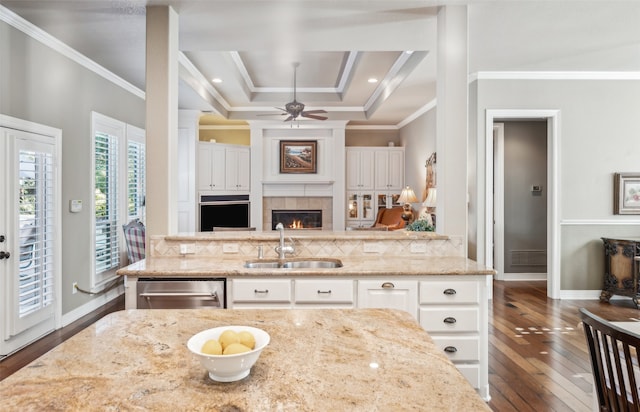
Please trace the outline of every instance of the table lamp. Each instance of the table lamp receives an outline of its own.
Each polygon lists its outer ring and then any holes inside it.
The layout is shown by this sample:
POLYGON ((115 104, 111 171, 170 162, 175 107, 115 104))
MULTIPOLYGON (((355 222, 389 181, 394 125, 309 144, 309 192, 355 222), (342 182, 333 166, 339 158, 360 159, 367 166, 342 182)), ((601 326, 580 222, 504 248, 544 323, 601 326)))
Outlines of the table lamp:
POLYGON ((412 207, 410 203, 414 203, 418 201, 414 192, 408 185, 402 191, 398 200, 399 203, 404 203, 403 208, 403 212, 401 216, 402 218, 407 224, 412 222, 414 219, 412 207))

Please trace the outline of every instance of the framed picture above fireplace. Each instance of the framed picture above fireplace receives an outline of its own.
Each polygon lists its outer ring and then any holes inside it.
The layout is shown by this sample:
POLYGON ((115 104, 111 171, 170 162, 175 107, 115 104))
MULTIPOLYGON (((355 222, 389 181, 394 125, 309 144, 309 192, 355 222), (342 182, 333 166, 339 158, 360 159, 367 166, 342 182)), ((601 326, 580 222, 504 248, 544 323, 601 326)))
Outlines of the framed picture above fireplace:
POLYGON ((280 173, 294 173, 313 174, 317 173, 317 141, 288 141, 282 140, 280 143, 280 173))

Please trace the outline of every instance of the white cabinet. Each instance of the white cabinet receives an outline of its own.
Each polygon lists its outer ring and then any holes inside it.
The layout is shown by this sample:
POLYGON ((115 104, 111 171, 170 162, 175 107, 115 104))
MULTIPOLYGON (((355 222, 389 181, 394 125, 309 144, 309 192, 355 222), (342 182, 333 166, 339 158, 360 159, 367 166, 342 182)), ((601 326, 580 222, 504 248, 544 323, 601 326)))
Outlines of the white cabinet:
POLYGON ((381 191, 401 191, 404 183, 404 148, 380 148, 375 151, 374 165, 375 173, 375 189, 381 191))
POLYGON ((320 279, 296 279, 294 285, 294 301, 297 307, 321 307, 325 308, 334 307, 354 307, 354 280, 336 279, 320 279))
POLYGON ((374 151, 369 148, 346 148, 346 186, 347 190, 372 190, 374 187, 374 151))
POLYGON ((225 184, 227 190, 245 191, 248 192, 250 187, 250 149, 244 147, 226 148, 226 162, 225 173, 226 177, 225 184))
POLYGON ((488 332, 487 328, 488 320, 488 304, 486 286, 486 277, 482 276, 473 277, 463 276, 435 276, 419 282, 419 323, 431 336, 435 344, 445 352, 450 359, 473 386, 478 389, 481 396, 488 399, 488 332))
POLYGON ((239 279, 227 280, 227 306, 231 308, 286 308, 291 307, 292 283, 292 279, 255 279, 239 279))
POLYGON ((349 191, 347 194, 347 208, 346 213, 347 227, 369 227, 373 225, 376 217, 376 210, 374 202, 374 192, 369 192, 349 191))
POLYGON ((418 319, 418 282, 394 278, 374 280, 358 280, 358 308, 388 308, 404 310, 410 313, 414 318, 418 319))
POLYGON ((225 190, 225 147, 208 143, 199 143, 198 148, 198 191, 216 191, 225 190))
POLYGON ((240 191, 245 192, 249 192, 250 186, 250 148, 248 147, 202 142, 198 144, 198 190, 202 192, 209 192, 213 191, 222 192, 235 192, 240 191))

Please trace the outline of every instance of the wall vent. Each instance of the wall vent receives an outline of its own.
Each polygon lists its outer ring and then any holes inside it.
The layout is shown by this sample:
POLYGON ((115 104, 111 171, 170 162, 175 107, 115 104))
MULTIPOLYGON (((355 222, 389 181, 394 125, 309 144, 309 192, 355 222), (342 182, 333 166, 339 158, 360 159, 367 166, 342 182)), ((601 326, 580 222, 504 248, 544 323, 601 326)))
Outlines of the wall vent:
POLYGON ((511 260, 511 266, 546 266, 547 262, 547 255, 546 250, 510 250, 511 260))

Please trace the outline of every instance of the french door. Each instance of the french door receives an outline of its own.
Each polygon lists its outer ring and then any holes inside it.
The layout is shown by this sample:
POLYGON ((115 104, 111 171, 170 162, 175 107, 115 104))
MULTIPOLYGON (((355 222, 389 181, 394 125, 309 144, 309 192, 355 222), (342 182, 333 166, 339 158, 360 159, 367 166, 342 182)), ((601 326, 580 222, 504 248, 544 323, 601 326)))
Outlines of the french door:
POLYGON ((59 314, 60 241, 58 152, 56 137, 0 126, 0 184, 3 188, 0 192, 0 288, 2 295, 3 316, 0 322, 2 337, 0 344, 0 355, 5 355, 14 351, 56 328, 56 320, 59 314))

